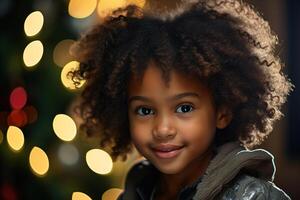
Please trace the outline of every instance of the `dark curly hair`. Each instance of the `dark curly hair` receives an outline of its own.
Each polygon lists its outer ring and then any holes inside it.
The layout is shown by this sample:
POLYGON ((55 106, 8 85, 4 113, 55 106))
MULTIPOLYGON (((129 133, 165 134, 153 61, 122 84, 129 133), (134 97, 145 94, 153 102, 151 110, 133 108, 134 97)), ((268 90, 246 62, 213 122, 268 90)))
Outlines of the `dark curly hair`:
POLYGON ((199 0, 195 2, 186 2, 175 10, 166 12, 159 12, 149 9, 142 9, 133 5, 115 10, 98 25, 94 27, 89 31, 73 46, 72 51, 80 63, 80 68, 71 74, 76 85, 82 80, 87 80, 82 95, 82 99, 79 109, 79 113, 85 122, 80 127, 89 134, 101 134, 101 147, 108 147, 113 158, 120 156, 125 157, 132 147, 129 128, 127 97, 128 80, 131 74, 141 77, 151 59, 163 71, 164 79, 168 82, 170 70, 177 70, 186 75, 196 74, 200 80, 204 81, 212 91, 216 106, 227 106, 233 114, 233 118, 229 126, 222 130, 217 130, 216 139, 218 145, 234 140, 238 140, 245 146, 250 148, 261 143, 271 132, 273 122, 282 116, 280 109, 292 87, 292 85, 282 71, 282 64, 275 48, 278 42, 276 35, 272 32, 267 22, 250 6, 238 0, 199 0))

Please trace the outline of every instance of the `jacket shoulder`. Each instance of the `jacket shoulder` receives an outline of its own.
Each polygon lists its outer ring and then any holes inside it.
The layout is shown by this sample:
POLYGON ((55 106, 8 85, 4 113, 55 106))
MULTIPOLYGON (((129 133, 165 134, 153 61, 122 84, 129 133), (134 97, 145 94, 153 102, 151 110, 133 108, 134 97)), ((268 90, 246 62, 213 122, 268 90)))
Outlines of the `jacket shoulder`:
POLYGON ((148 176, 152 171, 153 170, 151 164, 146 160, 142 160, 133 165, 127 174, 125 184, 125 186, 130 186, 135 185, 144 180, 144 178, 148 176))
POLYGON ((290 198, 284 191, 279 188, 272 182, 257 178, 252 176, 246 175, 240 175, 240 176, 232 181, 221 194, 219 199, 223 200, 232 199, 258 200, 290 200, 290 198))
POLYGON ((125 188, 123 192, 118 198, 117 200, 131 200, 140 199, 137 197, 136 190, 138 186, 141 182, 145 182, 146 179, 148 181, 150 175, 150 178, 153 172, 153 168, 151 164, 146 160, 142 160, 133 165, 128 172, 126 177, 125 184, 125 188))

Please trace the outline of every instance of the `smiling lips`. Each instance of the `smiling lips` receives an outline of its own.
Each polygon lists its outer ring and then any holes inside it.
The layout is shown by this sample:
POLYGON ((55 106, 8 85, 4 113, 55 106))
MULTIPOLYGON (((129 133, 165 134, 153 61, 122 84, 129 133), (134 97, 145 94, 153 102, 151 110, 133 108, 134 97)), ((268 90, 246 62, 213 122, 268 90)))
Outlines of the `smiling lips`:
POLYGON ((175 157, 180 153, 184 146, 181 146, 169 144, 159 144, 161 145, 156 145, 151 149, 153 150, 155 155, 160 158, 173 158, 175 157))

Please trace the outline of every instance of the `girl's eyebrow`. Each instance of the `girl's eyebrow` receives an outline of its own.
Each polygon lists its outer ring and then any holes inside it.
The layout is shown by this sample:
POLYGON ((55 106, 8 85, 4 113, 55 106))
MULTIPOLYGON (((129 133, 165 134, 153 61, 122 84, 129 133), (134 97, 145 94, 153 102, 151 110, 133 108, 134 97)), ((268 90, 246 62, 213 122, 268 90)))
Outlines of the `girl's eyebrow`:
MULTIPOLYGON (((176 100, 189 96, 189 97, 193 97, 200 98, 199 94, 192 92, 186 92, 184 93, 180 93, 173 96, 169 98, 168 97, 168 101, 172 101, 176 100)), ((152 102, 152 100, 144 96, 131 96, 128 101, 128 105, 129 104, 134 101, 139 101, 152 102)))

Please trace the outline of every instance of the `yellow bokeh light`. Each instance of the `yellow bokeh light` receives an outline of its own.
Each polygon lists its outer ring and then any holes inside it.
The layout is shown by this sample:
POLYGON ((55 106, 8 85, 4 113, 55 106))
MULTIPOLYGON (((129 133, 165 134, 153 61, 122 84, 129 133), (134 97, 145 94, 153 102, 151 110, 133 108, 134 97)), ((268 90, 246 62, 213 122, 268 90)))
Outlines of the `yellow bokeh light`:
POLYGON ((43 45, 40 40, 36 40, 28 44, 24 50, 23 54, 23 58, 24 64, 28 67, 32 67, 38 63, 41 59, 43 55, 44 47, 43 49, 43 45))
POLYGON ((69 74, 69 72, 73 71, 79 68, 79 65, 80 63, 76 61, 72 61, 65 65, 61 73, 61 80, 64 86, 69 89, 74 90, 79 88, 82 87, 85 82, 85 80, 77 80, 79 81, 79 85, 75 86, 73 81, 69 74))
POLYGON ((70 0, 69 2, 68 11, 71 16, 75 18, 84 18, 89 16, 93 13, 96 8, 97 4, 97 0, 70 0))
POLYGON ((57 115, 56 115, 53 121, 53 128, 55 133, 61 140, 66 141, 70 141, 74 139, 76 135, 77 131, 76 125, 73 119, 67 115, 63 114, 59 114, 57 115))
POLYGON ((13 126, 10 126, 7 131, 7 141, 10 147, 15 151, 20 151, 24 144, 24 135, 22 131, 22 130, 17 127, 13 126))
POLYGON ((72 44, 74 44, 75 41, 70 39, 66 39, 59 42, 54 49, 53 54, 53 59, 56 65, 62 67, 72 60, 72 56, 70 55, 69 50, 72 44))
POLYGON ((24 30, 26 35, 29 36, 33 36, 40 32, 40 31, 42 28, 44 22, 44 18, 42 13, 39 11, 35 11, 28 15, 24 23, 24 30))
POLYGON ((108 14, 110 14, 111 11, 121 7, 124 7, 130 4, 133 4, 138 6, 142 8, 145 5, 146 1, 147 0, 99 0, 98 6, 97 8, 97 12, 99 16, 103 18, 104 17, 108 14))
POLYGON ((73 192, 72 196, 72 200, 92 200, 89 196, 81 192, 73 192))
POLYGON ((144 7, 146 0, 127 0, 127 4, 133 4, 138 6, 142 8, 143 7, 144 7))
POLYGON ((38 147, 33 147, 33 148, 30 153, 29 158, 29 160, 30 166, 34 173, 38 175, 38 176, 42 176, 46 174, 49 169, 49 160, 47 155, 43 150, 38 147))
POLYGON ((100 17, 104 17, 105 16, 113 10, 118 8, 126 6, 127 4, 126 0, 99 0, 98 6, 97 8, 97 12, 100 17))
POLYGON ((103 193, 102 198, 102 200, 117 200, 118 196, 124 191, 121 189, 115 188, 111 188, 113 189, 110 189, 103 193))
POLYGON ((86 161, 90 169, 96 173, 101 174, 107 174, 111 172, 113 165, 112 159, 108 153, 102 150, 98 149, 91 149, 93 150, 89 150, 86 154, 86 161))

